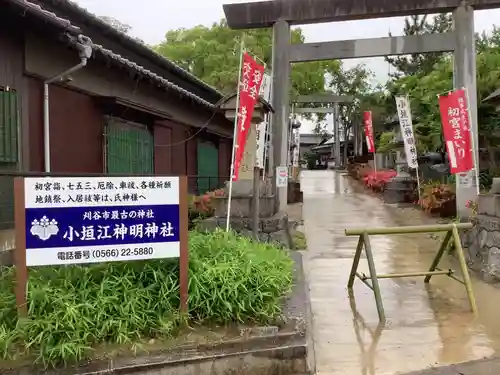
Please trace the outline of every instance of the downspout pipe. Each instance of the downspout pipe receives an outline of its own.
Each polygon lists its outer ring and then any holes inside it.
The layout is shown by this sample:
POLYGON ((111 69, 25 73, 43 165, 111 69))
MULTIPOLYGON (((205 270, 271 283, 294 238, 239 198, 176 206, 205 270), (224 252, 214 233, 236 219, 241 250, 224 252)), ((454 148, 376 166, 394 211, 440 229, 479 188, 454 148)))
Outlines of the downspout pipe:
POLYGON ((50 78, 44 81, 44 85, 43 92, 44 90, 43 105, 43 123, 44 145, 44 160, 45 172, 51 172, 50 134, 50 120, 49 111, 50 107, 49 86, 51 83, 60 82, 67 78, 71 74, 81 69, 87 65, 88 60, 92 55, 92 43, 91 39, 83 35, 79 35, 76 39, 76 46, 79 53, 80 63, 70 68, 65 71, 50 78))

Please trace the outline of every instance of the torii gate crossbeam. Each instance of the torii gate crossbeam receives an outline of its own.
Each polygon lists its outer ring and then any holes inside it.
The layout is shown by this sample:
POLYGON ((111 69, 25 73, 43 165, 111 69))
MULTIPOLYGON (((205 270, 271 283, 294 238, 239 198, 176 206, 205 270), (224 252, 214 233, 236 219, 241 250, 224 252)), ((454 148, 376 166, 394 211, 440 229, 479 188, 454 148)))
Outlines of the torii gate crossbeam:
POLYGON ((275 0, 269 1, 227 4, 223 5, 224 10, 229 27, 235 29, 243 29, 271 27, 279 21, 285 21, 293 25, 368 19, 450 12, 461 6, 470 6, 477 10, 500 8, 500 0, 360 0, 275 0))
MULTIPOLYGON (((295 113, 314 113, 333 114, 333 123, 334 127, 333 131, 335 144, 334 151, 335 149, 335 162, 337 167, 341 165, 340 140, 340 132, 339 104, 346 104, 354 102, 354 97, 347 95, 337 95, 330 93, 324 93, 322 94, 302 95, 297 97, 294 101, 296 103, 333 104, 333 107, 322 107, 316 108, 304 107, 294 108, 295 113)), ((347 157, 347 145, 344 149, 344 161, 347 157)))

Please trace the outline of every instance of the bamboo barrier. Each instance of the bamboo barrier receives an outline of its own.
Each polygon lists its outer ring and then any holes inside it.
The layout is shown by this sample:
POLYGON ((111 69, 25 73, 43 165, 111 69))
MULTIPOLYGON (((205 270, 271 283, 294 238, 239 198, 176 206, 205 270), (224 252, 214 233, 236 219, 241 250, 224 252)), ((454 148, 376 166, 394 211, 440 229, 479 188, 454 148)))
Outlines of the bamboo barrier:
POLYGON ((432 225, 393 227, 369 228, 361 228, 345 229, 345 236, 359 236, 358 242, 348 282, 348 290, 352 291, 355 279, 358 278, 373 291, 380 321, 385 321, 385 313, 379 285, 379 279, 411 277, 425 276, 424 282, 429 283, 432 276, 439 275, 445 275, 456 281, 462 283, 465 287, 472 312, 477 314, 477 307, 471 281, 466 262, 458 230, 461 229, 472 229, 472 223, 457 223, 455 224, 432 225), (438 232, 446 232, 445 237, 428 271, 422 271, 402 273, 386 274, 377 274, 369 236, 372 235, 386 235, 420 233, 435 233, 438 232), (462 275, 462 279, 455 276, 453 270, 443 270, 438 267, 441 260, 446 250, 451 243, 450 240, 453 240, 459 263, 462 275), (361 274, 357 271, 363 250, 365 252, 369 270, 369 275, 361 274))

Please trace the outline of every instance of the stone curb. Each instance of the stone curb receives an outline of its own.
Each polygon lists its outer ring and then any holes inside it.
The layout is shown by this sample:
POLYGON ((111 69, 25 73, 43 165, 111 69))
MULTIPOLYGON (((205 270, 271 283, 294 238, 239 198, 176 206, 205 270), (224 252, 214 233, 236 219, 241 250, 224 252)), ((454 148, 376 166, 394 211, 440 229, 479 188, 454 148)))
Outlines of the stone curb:
POLYGON ((428 369, 401 374, 399 375, 496 375, 500 373, 500 358, 495 357, 493 358, 489 358, 472 361, 457 364, 428 368, 428 369))
MULTIPOLYGON (((246 356, 250 358, 254 357, 267 358, 271 360, 287 359, 292 360, 306 360, 306 341, 303 334, 295 332, 289 333, 280 333, 273 335, 230 340, 211 344, 191 345, 183 345, 170 350, 160 351, 154 354, 134 357, 121 357, 94 361, 83 365, 44 371, 44 375, 82 375, 143 373, 152 374, 151 370, 170 369, 167 371, 179 371, 178 367, 182 366, 207 364, 211 362, 246 356)), ((1 375, 33 375, 41 373, 39 369, 25 367, 20 369, 0 370, 1 375)), ((199 375, 204 374, 204 371, 194 371, 193 374, 199 375)), ((213 374, 211 371, 206 374, 213 374)))

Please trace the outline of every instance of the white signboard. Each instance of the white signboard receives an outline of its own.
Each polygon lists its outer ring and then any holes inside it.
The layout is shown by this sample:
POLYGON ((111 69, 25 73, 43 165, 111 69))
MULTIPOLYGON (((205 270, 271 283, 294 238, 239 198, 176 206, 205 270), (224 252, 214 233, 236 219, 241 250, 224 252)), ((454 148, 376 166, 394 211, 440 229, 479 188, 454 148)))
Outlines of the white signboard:
POLYGON ((396 104, 400 125, 401 133, 404 143, 405 152, 407 160, 407 163, 410 168, 418 168, 417 153, 415 140, 413 131, 412 122, 411 111, 409 102, 408 97, 399 96, 395 98, 396 104))
POLYGON ((276 167, 276 186, 279 188, 287 187, 288 183, 288 168, 285 166, 280 166, 276 167))
POLYGON ((63 178, 25 178, 26 262, 27 266, 59 265, 179 257, 180 253, 180 186, 178 177, 67 177, 63 178))
POLYGON ((256 130, 257 128, 256 143, 257 141, 256 150, 256 167, 263 169, 264 167, 264 156, 265 144, 267 125, 267 121, 264 121, 257 125, 256 130))
POLYGON ((271 90, 272 78, 270 74, 268 73, 264 73, 259 95, 260 94, 268 103, 271 99, 271 90))
POLYGON ((469 188, 473 187, 475 179, 474 176, 475 178, 473 171, 469 171, 469 172, 457 174, 457 176, 458 182, 460 187, 469 188))

